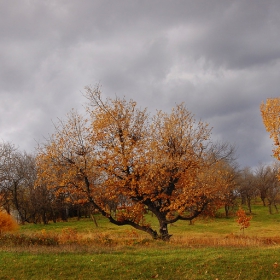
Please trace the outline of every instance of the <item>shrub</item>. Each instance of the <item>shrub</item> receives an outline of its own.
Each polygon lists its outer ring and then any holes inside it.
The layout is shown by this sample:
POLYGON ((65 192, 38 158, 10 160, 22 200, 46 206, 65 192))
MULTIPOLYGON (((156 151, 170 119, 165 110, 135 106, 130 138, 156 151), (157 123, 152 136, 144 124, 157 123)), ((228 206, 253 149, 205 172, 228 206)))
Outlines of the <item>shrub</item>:
POLYGON ((19 227, 17 223, 12 216, 6 213, 7 212, 0 211, 0 234, 2 234, 4 232, 14 231, 18 229, 18 227, 19 227))

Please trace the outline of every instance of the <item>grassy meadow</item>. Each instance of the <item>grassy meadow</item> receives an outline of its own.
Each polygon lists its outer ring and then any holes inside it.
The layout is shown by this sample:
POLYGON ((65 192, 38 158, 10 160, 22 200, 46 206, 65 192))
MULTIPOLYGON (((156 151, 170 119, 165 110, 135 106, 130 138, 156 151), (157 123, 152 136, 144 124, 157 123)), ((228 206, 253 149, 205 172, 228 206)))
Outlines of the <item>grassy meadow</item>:
MULTIPOLYGON (((128 226, 120 227, 110 224, 103 216, 96 215, 98 228, 90 218, 84 218, 79 221, 72 219, 67 222, 51 223, 47 225, 38 224, 38 225, 29 224, 21 226, 18 232, 0 236, 0 279, 215 279, 280 279, 280 214, 269 215, 267 207, 257 204, 253 208, 252 218, 250 227, 246 229, 244 234, 240 231, 235 217, 226 218, 221 214, 214 218, 197 218, 193 225, 182 221, 170 226, 170 232, 173 236, 169 242, 152 240, 149 235, 135 230, 128 226)), ((148 214, 147 219, 156 226, 156 221, 148 214)))

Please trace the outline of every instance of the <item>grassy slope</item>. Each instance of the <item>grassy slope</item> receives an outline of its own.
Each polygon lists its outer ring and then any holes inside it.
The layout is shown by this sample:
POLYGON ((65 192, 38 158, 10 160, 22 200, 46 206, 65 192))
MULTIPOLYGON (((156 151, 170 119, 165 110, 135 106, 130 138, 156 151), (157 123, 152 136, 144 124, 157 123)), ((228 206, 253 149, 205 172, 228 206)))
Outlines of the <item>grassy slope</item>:
MULTIPOLYGON (((49 247, 17 248, 3 248, 0 252, 0 279, 147 279, 259 279, 280 279, 280 254, 279 245, 268 246, 246 241, 248 239, 232 239, 233 243, 228 242, 231 235, 240 236, 240 232, 234 218, 198 219, 192 227, 186 222, 180 222, 170 228, 170 232, 174 235, 170 243, 152 241, 149 236, 141 233, 134 233, 130 227, 118 227, 108 223, 104 218, 98 217, 99 228, 95 227, 93 222, 87 219, 47 225, 26 225, 21 227, 20 231, 26 234, 38 232, 44 229, 50 232, 61 232, 63 228, 73 228, 83 235, 94 236, 109 236, 115 243, 109 244, 100 239, 100 244, 96 244, 89 247, 63 246, 53 248, 49 247), (133 242, 122 242, 130 238, 133 242), (219 241, 220 243, 213 242, 213 240, 219 241), (193 245, 193 239, 197 239, 193 245), (222 243, 223 240, 229 243, 222 243)), ((280 229, 280 214, 269 215, 268 210, 260 205, 255 205, 253 211, 253 217, 250 227, 244 231, 247 238, 262 238, 277 237, 280 229)))

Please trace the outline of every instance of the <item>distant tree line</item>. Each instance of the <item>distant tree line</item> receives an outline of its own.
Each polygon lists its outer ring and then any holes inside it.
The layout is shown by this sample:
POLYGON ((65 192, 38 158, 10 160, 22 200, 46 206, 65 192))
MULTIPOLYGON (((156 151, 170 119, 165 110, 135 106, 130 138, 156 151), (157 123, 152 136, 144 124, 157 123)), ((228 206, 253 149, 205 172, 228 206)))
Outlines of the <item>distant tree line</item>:
MULTIPOLYGON (((69 194, 63 193, 57 194, 54 189, 50 189, 45 185, 36 186, 36 156, 28 153, 19 151, 13 144, 12 143, 0 143, 0 207, 8 213, 14 215, 20 224, 29 223, 42 223, 46 224, 50 221, 54 222, 61 221, 66 221, 70 217, 89 217, 93 214, 94 210, 90 203, 82 201, 77 201, 69 194)), ((279 212, 278 207, 280 203, 280 184, 277 176, 279 167, 276 163, 272 165, 260 165, 254 171, 247 167, 241 170, 234 163, 226 167, 229 169, 228 177, 230 186, 223 200, 216 204, 209 205, 203 214, 208 215, 215 215, 217 210, 224 208, 224 212, 226 216, 230 216, 237 208, 238 202, 247 207, 251 214, 251 205, 257 198, 262 201, 263 206, 267 207, 270 214, 279 212)), ((112 209, 118 206, 111 205, 112 209)))
POLYGON ((32 223, 42 223, 46 224, 50 221, 55 222, 61 220, 65 221, 70 217, 74 217, 89 216, 91 210, 89 204, 79 204, 71 202, 71 197, 64 194, 57 195, 55 192, 44 185, 36 185, 37 172, 36 163, 36 156, 28 153, 19 151, 13 144, 4 142, 0 144, 0 207, 8 213, 13 215, 19 223, 24 224, 25 222, 32 223))

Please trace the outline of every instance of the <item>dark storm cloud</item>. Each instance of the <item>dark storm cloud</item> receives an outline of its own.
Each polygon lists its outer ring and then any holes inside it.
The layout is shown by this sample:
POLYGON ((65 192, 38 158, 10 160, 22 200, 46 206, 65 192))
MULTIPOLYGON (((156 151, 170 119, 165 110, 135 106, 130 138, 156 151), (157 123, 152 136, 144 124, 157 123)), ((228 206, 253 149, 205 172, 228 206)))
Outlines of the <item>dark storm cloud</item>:
POLYGON ((279 96, 280 43, 278 33, 280 25, 280 2, 275 0, 261 1, 206 1, 178 1, 146 0, 142 1, 52 0, 48 1, 28 0, 17 1, 11 0, 0 1, 0 96, 1 100, 0 115, 0 138, 14 143, 24 149, 31 151, 36 144, 35 139, 40 140, 53 131, 52 120, 63 117, 72 107, 80 109, 84 101, 82 94, 85 85, 100 83, 105 96, 123 95, 136 100, 142 108, 147 106, 152 113, 157 109, 169 110, 177 103, 185 102, 188 109, 195 114, 196 118, 208 122, 213 128, 213 138, 222 141, 227 141, 237 146, 240 164, 254 166, 261 162, 266 163, 271 161, 271 142, 263 127, 258 105, 267 98, 279 96))

